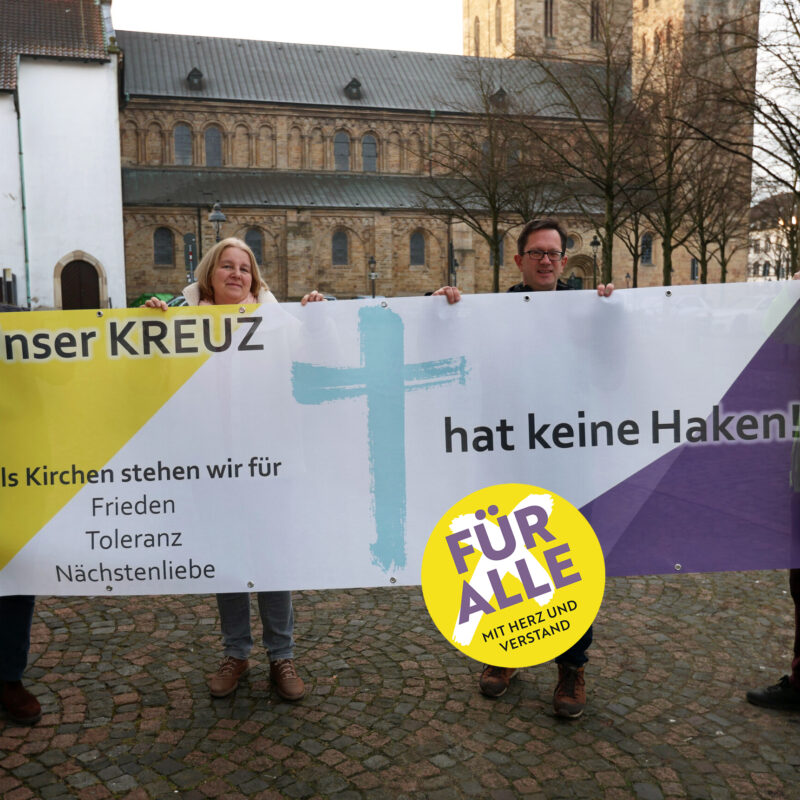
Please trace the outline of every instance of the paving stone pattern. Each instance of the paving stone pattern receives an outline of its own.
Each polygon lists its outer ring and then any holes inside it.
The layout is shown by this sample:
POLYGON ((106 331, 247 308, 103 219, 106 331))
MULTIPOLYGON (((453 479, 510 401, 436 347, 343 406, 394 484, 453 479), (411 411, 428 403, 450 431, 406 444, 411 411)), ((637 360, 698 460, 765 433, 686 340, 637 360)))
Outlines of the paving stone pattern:
POLYGON ((727 800, 800 797, 800 715, 753 708, 743 700, 746 689, 773 682, 788 669, 793 626, 786 571, 610 579, 586 670, 590 705, 581 721, 556 720, 550 708, 556 668, 549 664, 522 671, 504 697, 490 701, 476 691, 480 667, 446 643, 431 623, 418 587, 295 593, 298 665, 310 691, 298 705, 281 701, 270 688, 267 657, 257 646, 254 668, 233 696, 215 701, 208 694, 205 677, 215 669, 221 653, 214 597, 39 598, 27 682, 43 703, 44 717, 34 728, 14 726, 0 711, 0 796, 4 800, 80 798, 275 800, 282 798, 424 798, 428 800, 459 798, 604 798, 608 800, 727 800))

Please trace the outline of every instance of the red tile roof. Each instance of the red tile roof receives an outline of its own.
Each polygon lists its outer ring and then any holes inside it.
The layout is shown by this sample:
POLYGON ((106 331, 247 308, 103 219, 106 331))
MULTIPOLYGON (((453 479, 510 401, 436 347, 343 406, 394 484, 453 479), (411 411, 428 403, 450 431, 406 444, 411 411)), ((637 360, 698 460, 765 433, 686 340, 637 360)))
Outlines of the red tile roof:
POLYGON ((105 44, 101 4, 95 0, 0 0, 0 91, 14 91, 17 83, 16 64, 18 55, 88 60, 108 60, 105 44))

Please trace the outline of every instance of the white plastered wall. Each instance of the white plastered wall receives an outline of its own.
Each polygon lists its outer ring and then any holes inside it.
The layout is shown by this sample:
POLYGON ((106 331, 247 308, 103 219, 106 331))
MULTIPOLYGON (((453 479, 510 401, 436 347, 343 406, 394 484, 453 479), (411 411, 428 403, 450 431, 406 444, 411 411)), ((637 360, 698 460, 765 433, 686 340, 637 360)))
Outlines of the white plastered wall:
POLYGON ((125 306, 125 287, 116 56, 108 63, 77 62, 26 58, 21 59, 18 79, 23 155, 32 309, 58 307, 60 296, 56 282, 65 257, 73 253, 84 253, 100 273, 101 305, 125 306))

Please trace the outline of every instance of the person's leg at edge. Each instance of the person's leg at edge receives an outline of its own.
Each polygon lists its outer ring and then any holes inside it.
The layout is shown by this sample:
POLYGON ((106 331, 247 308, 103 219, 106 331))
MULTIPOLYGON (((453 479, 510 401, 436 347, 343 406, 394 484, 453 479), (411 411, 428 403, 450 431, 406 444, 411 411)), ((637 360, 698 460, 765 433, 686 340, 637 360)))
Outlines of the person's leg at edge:
MULTIPOLYGON (((791 673, 782 677, 776 684, 747 692, 746 699, 754 705, 781 710, 800 711, 800 568, 791 568, 789 572, 790 591, 794 605, 795 633, 791 673)), ((792 496, 791 506, 792 536, 790 547, 792 563, 797 563, 796 557, 800 548, 800 492, 795 491, 792 496)))
POLYGON ((21 724, 33 724, 41 718, 41 706, 34 696, 23 687, 22 679, 26 666, 30 644, 30 634, 35 602, 35 596, 17 595, 0 597, 0 703, 14 721, 21 724))
POLYGON ((276 691, 284 700, 298 700, 304 696, 305 688, 302 680, 297 673, 294 663, 294 641, 293 637, 294 621, 291 592, 287 591, 258 592, 258 603, 263 629, 263 643, 270 655, 270 676, 276 691))
POLYGON ((553 695, 553 704, 556 715, 571 719, 575 719, 581 716, 585 708, 586 702, 584 671, 584 666, 588 660, 587 651, 593 640, 593 629, 591 625, 577 642, 555 659, 558 669, 558 682, 553 695))
POLYGON ((790 570, 790 588, 791 594, 794 604, 795 626, 795 634, 793 654, 792 669, 790 677, 790 683, 794 688, 800 692, 800 568, 795 568, 790 570))
POLYGON ((215 697, 225 697, 237 689, 240 678, 246 674, 249 668, 248 658, 253 646, 250 623, 250 597, 248 593, 221 593, 216 595, 219 613, 224 649, 224 657, 217 671, 209 680, 210 693, 215 697))

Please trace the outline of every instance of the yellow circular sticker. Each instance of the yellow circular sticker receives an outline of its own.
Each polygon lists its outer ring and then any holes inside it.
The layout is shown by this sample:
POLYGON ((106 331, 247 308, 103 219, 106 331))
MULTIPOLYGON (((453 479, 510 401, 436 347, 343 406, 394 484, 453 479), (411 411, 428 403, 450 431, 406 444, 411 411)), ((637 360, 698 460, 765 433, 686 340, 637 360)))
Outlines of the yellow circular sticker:
POLYGON ((421 582, 427 608, 438 629, 454 646, 477 661, 503 667, 525 667, 549 661, 567 650, 585 633, 598 613, 604 593, 605 567, 602 550, 590 524, 572 504, 547 489, 521 484, 501 484, 476 491, 453 505, 439 521, 429 539, 423 556, 421 582))

